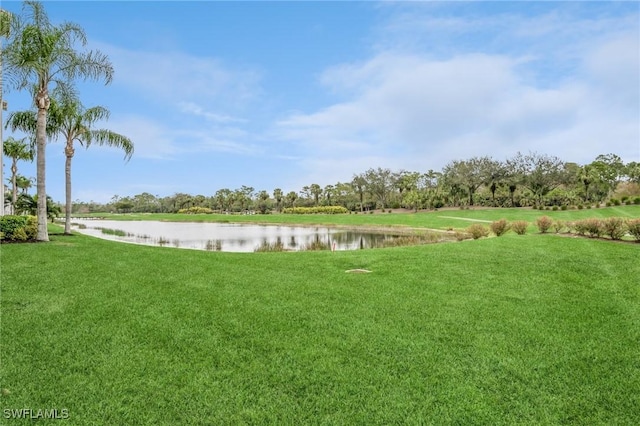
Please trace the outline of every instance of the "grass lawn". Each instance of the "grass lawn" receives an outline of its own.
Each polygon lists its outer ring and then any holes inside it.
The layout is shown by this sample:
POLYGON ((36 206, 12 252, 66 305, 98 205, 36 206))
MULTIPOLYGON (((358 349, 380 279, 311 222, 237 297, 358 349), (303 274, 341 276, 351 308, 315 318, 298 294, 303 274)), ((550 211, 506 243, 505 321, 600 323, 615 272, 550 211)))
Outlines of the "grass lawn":
POLYGON ((525 220, 533 223, 538 218, 545 215, 557 220, 571 221, 594 217, 602 218, 609 217, 640 217, 640 205, 634 205, 592 209, 558 211, 546 210, 542 211, 529 208, 509 208, 493 209, 479 208, 467 210, 447 209, 414 213, 405 211, 388 213, 381 213, 377 211, 372 214, 365 213, 336 215, 313 214, 307 215, 274 214, 266 215, 239 215, 205 214, 194 215, 184 214, 150 214, 146 213, 118 214, 98 213, 86 216, 101 217, 112 220, 150 220, 173 221, 212 222, 299 224, 357 226, 384 226, 446 229, 452 227, 458 229, 464 229, 476 220, 483 221, 487 223, 504 218, 510 221, 515 220, 525 220))
MULTIPOLYGON (((223 253, 128 245, 82 236, 53 235, 51 243, 2 245, 0 249, 1 306, 0 353, 0 424, 31 423, 5 418, 6 409, 68 409, 68 420, 40 420, 37 424, 112 425, 309 424, 476 424, 499 425, 527 424, 640 425, 640 244, 534 234, 519 236, 510 233, 502 237, 432 245, 343 252, 223 253), (345 269, 364 268, 372 273, 346 274, 345 269)), ((413 221, 429 228, 443 218, 432 216, 390 214, 334 216, 333 221, 391 217, 409 227, 413 221)), ((508 210, 488 211, 481 215, 474 211, 448 211, 440 216, 468 215, 478 220, 513 219, 508 210)), ((589 210, 590 215, 640 216, 640 207, 625 208, 589 210)), ((542 215, 581 215, 588 211, 546 212, 532 211, 531 221, 542 215)))

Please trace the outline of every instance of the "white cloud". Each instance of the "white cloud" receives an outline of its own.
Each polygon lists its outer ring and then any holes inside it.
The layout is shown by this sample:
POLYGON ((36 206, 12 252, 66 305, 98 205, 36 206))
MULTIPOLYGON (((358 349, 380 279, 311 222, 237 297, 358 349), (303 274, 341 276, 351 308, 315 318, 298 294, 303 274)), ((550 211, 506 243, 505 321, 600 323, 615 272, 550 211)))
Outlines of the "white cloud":
POLYGON ((171 159, 180 151, 180 147, 176 144, 174 131, 169 128, 162 125, 151 119, 145 117, 132 115, 123 117, 115 117, 110 120, 108 124, 108 128, 115 132, 125 135, 130 138, 134 145, 134 154, 133 159, 141 158, 162 160, 171 159))
POLYGON ((246 120, 222 114, 218 114, 210 111, 207 111, 199 105, 193 102, 179 102, 178 107, 182 113, 192 114, 196 116, 203 117, 209 121, 217 123, 242 122, 246 122, 246 120))
POLYGON ((281 137, 295 144, 301 144, 310 150, 307 165, 312 175, 322 175, 321 170, 348 170, 350 174, 377 166, 418 170, 438 169, 451 160, 489 154, 503 160, 518 151, 534 150, 559 156, 567 161, 590 162, 600 153, 617 152, 629 161, 638 159, 639 122, 638 99, 638 60, 617 58, 633 47, 638 52, 638 40, 624 38, 593 46, 581 74, 556 82, 555 86, 537 85, 522 72, 532 65, 520 58, 483 54, 462 54, 443 60, 412 54, 380 53, 364 63, 343 65, 327 70, 321 81, 345 99, 314 113, 290 115, 276 125, 281 137), (601 102, 604 87, 609 103, 601 102), (619 95, 624 101, 615 101, 619 95))
POLYGON ((201 105, 221 105, 236 106, 241 105, 254 98, 260 93, 259 81, 261 77, 258 71, 250 69, 233 69, 215 58, 194 56, 183 52, 168 51, 162 52, 136 51, 99 43, 98 48, 109 56, 117 72, 114 79, 114 84, 122 85, 151 97, 174 105, 183 102, 196 102, 201 105))

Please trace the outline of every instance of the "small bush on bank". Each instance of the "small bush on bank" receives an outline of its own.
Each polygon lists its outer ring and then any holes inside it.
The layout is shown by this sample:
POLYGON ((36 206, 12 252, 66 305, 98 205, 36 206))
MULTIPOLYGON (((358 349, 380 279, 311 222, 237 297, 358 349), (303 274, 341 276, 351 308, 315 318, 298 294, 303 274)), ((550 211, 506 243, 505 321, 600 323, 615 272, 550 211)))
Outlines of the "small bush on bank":
POLYGON ((4 242, 19 242, 34 241, 37 235, 37 216, 26 216, 8 215, 0 217, 0 240, 4 242))
POLYGON ((490 226, 492 231, 496 236, 500 236, 506 233, 509 229, 509 224, 506 219, 500 219, 500 220, 492 222, 490 226))
POLYGON ((611 217, 605 219, 601 221, 602 230, 604 234, 609 236, 612 240, 620 240, 624 236, 626 232, 624 219, 616 217, 611 217))
POLYGON ((637 242, 640 242, 640 219, 628 219, 626 224, 628 232, 632 235, 637 242))
POLYGON ((471 235, 473 239, 478 239, 482 237, 487 237, 489 234, 489 229, 484 226, 480 224, 473 224, 467 228, 467 232, 471 235))
POLYGON ((553 228, 555 232, 555 233, 559 233, 563 231, 565 227, 565 223, 564 222, 560 220, 556 220, 553 224, 553 228))
POLYGON ((511 223, 511 228, 516 234, 520 235, 524 235, 527 233, 527 229, 529 225, 529 223, 525 221, 515 221, 511 223))
POLYGON ((586 234, 591 237, 600 237, 603 233, 603 228, 602 221, 598 219, 594 218, 589 218, 591 219, 586 219, 576 222, 576 226, 581 227, 582 235, 586 234))
POLYGON ((552 226, 553 225, 553 221, 550 217, 546 216, 543 216, 536 219, 536 225, 541 233, 547 233, 552 226))

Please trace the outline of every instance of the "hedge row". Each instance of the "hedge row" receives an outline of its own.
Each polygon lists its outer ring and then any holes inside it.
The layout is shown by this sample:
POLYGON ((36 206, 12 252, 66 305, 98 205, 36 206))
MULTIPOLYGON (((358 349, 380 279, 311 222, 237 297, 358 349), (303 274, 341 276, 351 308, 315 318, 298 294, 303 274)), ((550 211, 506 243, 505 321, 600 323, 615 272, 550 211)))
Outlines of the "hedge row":
MULTIPOLYGON (((629 219, 614 217, 601 219, 593 218, 569 222, 554 220, 547 216, 543 216, 536 219, 534 223, 540 233, 547 233, 553 230, 556 233, 566 232, 583 236, 596 237, 607 237, 613 240, 620 240, 628 234, 638 242, 640 242, 640 218, 636 219, 629 219)), ((526 234, 528 228, 531 224, 526 221, 518 221, 508 222, 504 219, 492 222, 488 227, 481 224, 473 224, 466 229, 466 233, 475 239, 487 237, 491 231, 494 235, 499 236, 503 235, 510 230, 520 235, 526 234)))
POLYGON ((193 206, 195 207, 190 207, 186 209, 181 209, 176 213, 183 214, 210 214, 214 213, 212 209, 205 207, 197 207, 193 206))
POLYGON ((32 241, 36 239, 37 233, 37 216, 27 216, 7 215, 5 216, 0 216, 0 241, 5 242, 17 242, 32 241))
POLYGON ((316 207, 299 207, 287 208, 283 209, 283 213, 288 214, 345 214, 350 212, 345 207, 339 206, 320 206, 316 207))

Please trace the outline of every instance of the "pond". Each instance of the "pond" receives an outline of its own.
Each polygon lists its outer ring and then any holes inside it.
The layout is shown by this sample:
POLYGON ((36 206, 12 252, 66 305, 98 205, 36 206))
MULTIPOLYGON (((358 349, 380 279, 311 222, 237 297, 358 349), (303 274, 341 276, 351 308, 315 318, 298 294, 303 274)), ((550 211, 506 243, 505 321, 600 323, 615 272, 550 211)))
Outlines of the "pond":
POLYGON ((287 251, 296 251, 317 249, 336 250, 354 250, 384 246, 386 241, 400 238, 400 233, 377 232, 314 226, 300 226, 183 222, 137 221, 121 221, 94 219, 73 219, 72 228, 77 232, 106 239, 129 243, 213 251, 236 252, 252 252, 261 250, 268 251, 274 247, 279 247, 287 251))

